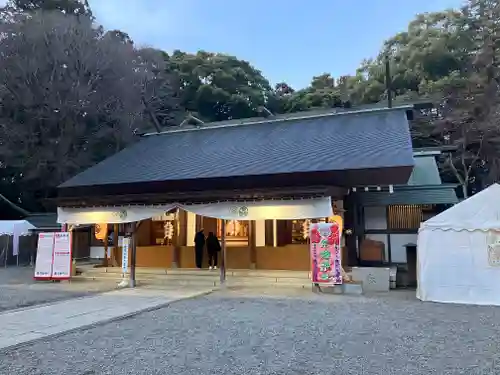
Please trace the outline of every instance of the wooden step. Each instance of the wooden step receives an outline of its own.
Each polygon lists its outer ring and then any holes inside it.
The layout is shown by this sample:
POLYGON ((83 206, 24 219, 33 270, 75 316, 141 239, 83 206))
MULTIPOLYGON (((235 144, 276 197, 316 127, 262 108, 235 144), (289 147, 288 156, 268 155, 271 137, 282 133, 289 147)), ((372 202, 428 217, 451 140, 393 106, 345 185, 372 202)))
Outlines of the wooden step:
MULTIPOLYGON (((309 278, 310 276, 309 271, 298 271, 276 270, 250 270, 230 269, 226 272, 227 275, 236 276, 268 277, 273 277, 280 278, 278 277, 299 278, 309 278)), ((215 270, 211 271, 207 269, 198 270, 200 269, 168 268, 169 269, 158 268, 150 268, 138 267, 136 270, 136 274, 160 274, 181 275, 185 274, 192 275, 204 275, 210 272, 219 272, 219 270, 215 270)), ((121 274, 123 270, 119 267, 115 267, 85 268, 77 267, 77 272, 84 274, 108 273, 121 274)))

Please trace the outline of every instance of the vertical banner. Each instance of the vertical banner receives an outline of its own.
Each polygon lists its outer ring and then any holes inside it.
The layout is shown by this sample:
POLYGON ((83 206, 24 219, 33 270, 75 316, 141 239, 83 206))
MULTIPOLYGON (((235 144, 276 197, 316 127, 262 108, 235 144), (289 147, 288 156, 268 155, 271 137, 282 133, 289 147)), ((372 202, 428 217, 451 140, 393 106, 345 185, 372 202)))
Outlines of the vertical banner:
POLYGON ((130 244, 131 239, 127 237, 125 237, 124 239, 123 237, 122 248, 122 271, 124 274, 127 273, 128 269, 128 259, 130 244))
POLYGON ((311 275, 313 284, 334 285, 342 284, 341 245, 342 223, 342 218, 339 216, 335 216, 331 223, 312 223, 310 226, 310 249, 312 269, 311 275))
POLYGON ((19 227, 21 226, 17 223, 15 223, 13 229, 13 256, 19 257, 19 240, 21 233, 22 228, 19 227))
POLYGON ((71 278, 71 260, 72 256, 71 247, 71 236, 70 232, 56 232, 54 238, 53 256, 52 275, 52 279, 62 280, 71 278))
POLYGON ((38 241, 36 259, 34 279, 38 280, 50 280, 52 276, 53 255, 54 243, 54 233, 40 233, 38 237, 38 241))

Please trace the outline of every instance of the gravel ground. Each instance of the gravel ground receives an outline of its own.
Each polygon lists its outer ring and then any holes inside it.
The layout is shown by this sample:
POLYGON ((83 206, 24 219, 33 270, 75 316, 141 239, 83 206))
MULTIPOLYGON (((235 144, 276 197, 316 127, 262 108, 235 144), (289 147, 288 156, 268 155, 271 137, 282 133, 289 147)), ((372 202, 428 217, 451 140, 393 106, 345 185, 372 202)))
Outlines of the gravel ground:
POLYGON ((265 297, 242 291, 218 293, 196 299, 182 301, 165 308, 120 321, 50 339, 0 355, 0 374, 72 374, 76 375, 125 374, 281 374, 285 375, 342 374, 500 374, 500 308, 421 303, 404 291, 367 297, 317 296, 307 293, 296 293, 283 298, 275 291, 267 292, 265 297))
POLYGON ((33 282, 33 269, 29 267, 11 267, 9 268, 0 268, 0 312, 7 310, 62 300, 71 298, 80 297, 114 289, 117 283, 112 282, 104 283, 90 282, 86 283, 80 282, 74 283, 63 282, 59 283, 41 282, 33 282))

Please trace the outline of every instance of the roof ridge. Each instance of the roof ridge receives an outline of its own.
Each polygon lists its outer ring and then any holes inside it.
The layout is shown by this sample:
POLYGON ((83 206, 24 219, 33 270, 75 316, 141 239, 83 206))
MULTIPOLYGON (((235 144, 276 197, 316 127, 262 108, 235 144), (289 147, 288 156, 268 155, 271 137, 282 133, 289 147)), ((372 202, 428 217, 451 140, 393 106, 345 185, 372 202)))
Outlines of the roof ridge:
POLYGON ((251 121, 251 118, 236 120, 238 122, 227 124, 226 123, 215 125, 224 121, 214 122, 194 127, 184 128, 175 127, 175 129, 170 129, 159 132, 152 132, 141 135, 144 137, 157 135, 161 135, 201 130, 206 130, 220 128, 227 128, 248 125, 255 125, 265 123, 286 122, 291 121, 312 119, 316 118, 340 116, 346 115, 361 114, 386 112, 400 110, 406 110, 413 109, 413 105, 402 105, 397 107, 387 108, 374 108, 360 109, 349 111, 332 111, 332 112, 303 115, 304 112, 295 112, 300 116, 295 116, 275 118, 269 118, 251 121))
POLYGON ((0 201, 6 202, 5 203, 16 211, 23 215, 28 215, 30 214, 29 211, 28 211, 17 205, 11 201, 2 194, 0 194, 0 201))

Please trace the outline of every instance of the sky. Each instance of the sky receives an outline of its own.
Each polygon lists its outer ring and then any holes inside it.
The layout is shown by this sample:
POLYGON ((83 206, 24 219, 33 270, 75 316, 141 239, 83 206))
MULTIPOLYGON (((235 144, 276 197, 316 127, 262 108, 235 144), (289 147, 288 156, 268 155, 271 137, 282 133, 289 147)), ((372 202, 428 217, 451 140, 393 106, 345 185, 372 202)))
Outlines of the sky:
POLYGON ((354 73, 363 59, 376 56, 384 41, 399 32, 404 30, 417 13, 436 11, 459 7, 463 0, 155 0, 88 0, 98 21, 107 29, 119 29, 128 33, 137 44, 159 48, 169 52, 178 49, 188 52, 205 51, 226 53, 248 61, 261 71, 273 84, 284 81, 296 89, 306 87, 314 76, 327 72, 336 77, 354 73))

